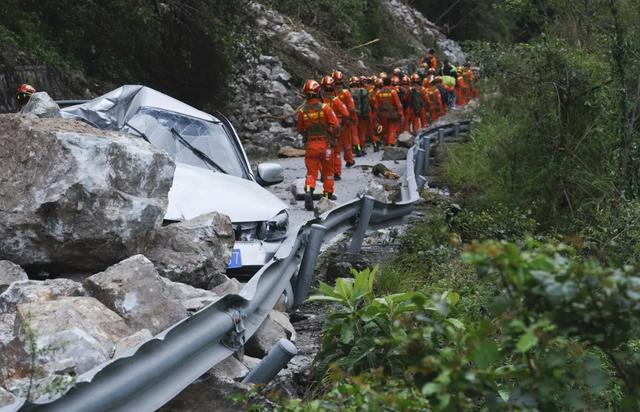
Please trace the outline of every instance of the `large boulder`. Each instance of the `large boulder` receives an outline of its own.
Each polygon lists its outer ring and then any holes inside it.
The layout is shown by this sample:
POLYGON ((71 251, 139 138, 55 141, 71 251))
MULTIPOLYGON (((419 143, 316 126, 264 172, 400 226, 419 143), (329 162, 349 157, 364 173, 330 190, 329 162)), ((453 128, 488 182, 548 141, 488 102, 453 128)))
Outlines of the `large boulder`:
POLYGON ((136 137, 98 130, 84 123, 63 119, 29 118, 18 115, 0 115, 0 258, 10 260, 24 267, 48 268, 59 271, 75 269, 89 271, 100 270, 132 254, 147 242, 150 232, 160 226, 167 207, 167 195, 173 180, 174 164, 169 155, 136 137))
POLYGON ((51 301, 62 297, 85 296, 86 292, 81 284, 72 280, 60 278, 41 281, 33 280, 16 282, 11 284, 0 296, 0 314, 9 314, 14 313, 18 304, 51 301))
POLYGON ((214 212, 193 219, 171 224, 161 228, 156 232, 152 243, 144 252, 145 256, 153 262, 160 275, 175 281, 186 283, 196 287, 209 288, 215 287, 227 280, 225 273, 231 254, 235 238, 231 220, 225 215, 214 212))
POLYGON ((263 323, 245 345, 244 349, 246 354, 252 357, 263 358, 279 340, 283 338, 288 339, 295 335, 295 331, 289 322, 286 315, 279 316, 280 313, 272 310, 263 323))
MULTIPOLYGON (((190 313, 194 313, 214 302, 219 299, 218 295, 212 291, 196 288, 186 284, 172 281, 161 276, 162 281, 167 285, 167 291, 171 298, 181 303, 190 313)), ((226 280, 219 287, 227 283, 230 279, 224 276, 226 280)))
POLYGON ((30 117, 49 118, 61 118, 60 108, 56 102, 45 92, 37 92, 32 95, 28 102, 20 111, 21 115, 26 115, 30 117))
POLYGON ((168 285, 161 279, 152 262, 142 255, 136 255, 110 267, 106 270, 85 279, 84 284, 87 292, 123 318, 134 330, 149 329, 154 335, 188 316, 188 311, 181 303, 173 298, 168 285))
POLYGON ((56 389, 66 389, 73 385, 73 378, 110 359, 116 343, 133 332, 121 318, 92 297, 64 297, 57 300, 18 304, 15 323, 15 339, 0 351, 1 371, 5 378, 4 387, 15 394, 25 397, 31 378, 33 384, 29 398, 37 399, 55 396, 56 389))
POLYGON ((13 262, 2 260, 0 263, 0 293, 4 292, 13 282, 19 281, 28 280, 28 276, 20 266, 13 263, 13 262))

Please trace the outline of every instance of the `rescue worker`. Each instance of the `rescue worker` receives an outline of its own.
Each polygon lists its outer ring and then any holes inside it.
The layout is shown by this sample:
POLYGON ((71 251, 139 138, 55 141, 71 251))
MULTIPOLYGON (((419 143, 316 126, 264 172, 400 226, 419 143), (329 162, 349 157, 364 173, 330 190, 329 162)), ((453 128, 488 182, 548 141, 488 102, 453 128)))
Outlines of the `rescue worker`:
POLYGON ((456 109, 456 90, 457 80, 454 76, 456 73, 456 71, 450 71, 451 75, 445 75, 441 77, 443 86, 444 86, 446 93, 445 99, 448 108, 452 110, 456 109))
POLYGON ((456 81, 456 106, 463 106, 467 104, 470 98, 470 93, 468 85, 465 81, 463 73, 464 73, 463 69, 461 66, 457 68, 458 75, 456 81))
POLYGON ((410 78, 405 75, 400 79, 399 94, 400 99, 403 107, 403 115, 404 121, 401 129, 405 132, 410 132, 413 112, 411 110, 411 93, 410 78))
POLYGON ((322 102, 320 95, 321 87, 316 80, 307 80, 303 90, 307 100, 299 110, 297 116, 297 131, 302 134, 305 142, 305 163, 307 171, 305 182, 305 210, 313 211, 313 196, 319 169, 322 168, 324 193, 325 197, 332 198, 334 189, 333 162, 333 153, 332 146, 339 127, 339 122, 330 105, 322 102))
POLYGON ((419 80, 421 83, 427 77, 429 68, 425 62, 421 62, 423 63, 420 63, 419 67, 416 72, 418 75, 420 79, 419 80))
POLYGON ((429 116, 431 124, 437 121, 442 114, 442 109, 443 103, 441 95, 434 78, 433 83, 428 83, 428 79, 426 79, 423 85, 426 89, 425 92, 425 96, 427 101, 429 112, 429 116))
POLYGON ((365 156, 366 152, 365 149, 367 137, 370 137, 370 122, 371 106, 369 92, 363 83, 365 77, 360 78, 355 76, 348 79, 358 118, 357 125, 357 137, 358 139, 355 145, 355 153, 357 157, 365 156))
POLYGON ((333 168, 334 180, 341 180, 342 166, 340 156, 341 150, 344 150, 343 140, 345 124, 351 124, 351 120, 349 111, 343 102, 336 94, 335 85, 335 81, 332 76, 323 76, 323 78, 321 82, 323 101, 326 104, 330 105, 339 121, 340 125, 334 146, 333 157, 334 155, 333 168))
POLYGON ((36 89, 32 86, 28 84, 22 84, 18 89, 15 96, 18 107, 19 110, 27 104, 33 94, 36 93, 36 89))
POLYGON ((381 72, 379 76, 382 82, 382 87, 376 94, 375 102, 379 123, 382 127, 382 133, 384 133, 384 144, 387 146, 395 145, 403 122, 403 109, 398 94, 391 84, 391 80, 385 72, 381 72))
MULTIPOLYGON (((345 162, 345 165, 348 169, 356 164, 353 158, 352 145, 357 136, 358 131, 357 126, 357 121, 358 119, 353 98, 349 90, 344 87, 344 76, 342 72, 336 70, 331 74, 335 82, 335 93, 345 105, 349 112, 349 121, 344 123, 341 138, 343 154, 345 162)), ((334 169, 338 170, 341 175, 341 164, 338 157, 339 168, 334 165, 334 169)))
POLYGON ((439 63, 436 54, 435 50, 432 48, 428 50, 428 55, 422 58, 419 64, 426 64, 428 68, 432 68, 436 71, 437 71, 439 67, 439 63))
POLYGON ((438 90, 441 98, 441 108, 439 116, 444 116, 448 112, 447 95, 448 92, 444 85, 442 76, 435 76, 434 81, 435 86, 438 90))
POLYGON ((378 152, 380 148, 380 139, 382 135, 382 127, 379 122, 378 118, 378 114, 376 104, 376 97, 377 93, 382 87, 383 83, 381 78, 380 80, 376 75, 370 77, 369 93, 370 99, 371 108, 370 123, 370 134, 373 144, 374 152, 378 152))
POLYGON ((464 72, 463 71, 464 78, 469 88, 470 98, 479 98, 479 90, 476 84, 475 73, 471 68, 469 63, 465 63, 463 68, 464 72))
POLYGON ((423 92, 420 82, 420 77, 416 72, 411 76, 410 95, 411 96, 409 110, 410 122, 412 129, 412 133, 415 135, 422 128, 427 127, 426 118, 423 122, 423 117, 426 117, 425 104, 422 96, 423 92))

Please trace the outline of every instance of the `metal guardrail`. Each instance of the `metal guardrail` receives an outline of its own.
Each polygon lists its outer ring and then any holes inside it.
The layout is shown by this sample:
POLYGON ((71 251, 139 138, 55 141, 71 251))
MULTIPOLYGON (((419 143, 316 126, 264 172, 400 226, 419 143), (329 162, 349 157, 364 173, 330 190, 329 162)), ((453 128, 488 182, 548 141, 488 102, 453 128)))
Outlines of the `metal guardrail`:
MULTIPOLYGON (((416 145, 408 151, 405 172, 401 179, 402 201, 395 203, 382 203, 368 196, 348 202, 310 221, 299 229, 297 234, 286 239, 272 260, 251 279, 238 294, 226 295, 194 314, 108 363, 101 365, 78 377, 77 384, 62 397, 49 403, 35 404, 20 400, 0 410, 80 412, 153 411, 165 404, 198 378, 239 349, 257 330, 284 293, 290 306, 302 303, 307 297, 319 251, 323 242, 349 229, 354 228, 350 250, 355 253, 360 250, 366 231, 396 224, 409 215, 420 196, 419 191, 426 182, 431 144, 441 143, 447 136, 456 136, 469 130, 471 122, 462 122, 424 130, 416 139, 416 145)), ((286 361, 288 356, 273 356, 286 361)), ((270 371, 262 375, 273 375, 273 366, 270 371)))

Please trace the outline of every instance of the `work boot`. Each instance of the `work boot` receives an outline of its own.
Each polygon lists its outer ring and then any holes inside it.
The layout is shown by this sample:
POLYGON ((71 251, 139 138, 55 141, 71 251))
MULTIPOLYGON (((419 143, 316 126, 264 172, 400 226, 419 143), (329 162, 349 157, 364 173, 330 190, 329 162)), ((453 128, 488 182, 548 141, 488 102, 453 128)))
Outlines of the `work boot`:
POLYGON ((337 181, 343 180, 341 178, 341 175, 337 174, 334 175, 334 180, 337 181))
POLYGON ((379 142, 373 142, 374 152, 379 152, 380 148, 379 142))
POLYGON ((308 211, 313 211, 314 208, 313 203, 313 190, 308 190, 305 192, 304 201, 305 209, 308 211))
POLYGON ((337 200, 337 196, 332 192, 325 192, 324 195, 325 198, 329 199, 334 201, 337 200))
POLYGON ((345 163, 345 167, 350 168, 354 166, 355 165, 355 161, 350 161, 352 162, 347 162, 345 163))

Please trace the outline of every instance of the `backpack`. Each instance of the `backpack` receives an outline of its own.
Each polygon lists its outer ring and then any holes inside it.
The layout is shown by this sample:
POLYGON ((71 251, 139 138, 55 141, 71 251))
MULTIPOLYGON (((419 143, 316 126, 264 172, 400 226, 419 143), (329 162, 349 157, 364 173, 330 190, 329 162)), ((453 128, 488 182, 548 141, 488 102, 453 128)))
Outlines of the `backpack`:
POLYGON ((411 97, 410 106, 413 110, 415 114, 416 113, 420 111, 424 106, 424 101, 420 92, 418 88, 417 87, 413 87, 409 90, 411 90, 411 97))
POLYGON ((354 101, 357 115, 361 117, 369 117, 370 108, 369 97, 369 92, 364 88, 359 87, 352 89, 352 97, 354 101))

